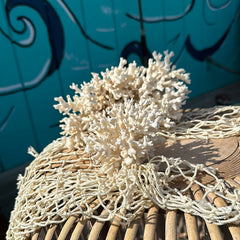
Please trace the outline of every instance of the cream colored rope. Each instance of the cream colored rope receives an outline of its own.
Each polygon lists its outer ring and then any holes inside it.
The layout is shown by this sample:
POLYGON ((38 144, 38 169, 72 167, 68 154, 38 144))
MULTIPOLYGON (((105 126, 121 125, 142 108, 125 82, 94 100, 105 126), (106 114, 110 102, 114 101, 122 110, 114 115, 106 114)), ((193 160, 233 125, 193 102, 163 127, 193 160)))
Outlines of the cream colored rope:
POLYGON ((181 120, 173 127, 167 131, 163 130, 157 133, 158 135, 163 136, 167 138, 178 140, 183 139, 202 139, 217 138, 215 139, 225 138, 233 136, 240 136, 240 106, 214 106, 216 107, 201 109, 195 109, 197 110, 183 112, 181 120))

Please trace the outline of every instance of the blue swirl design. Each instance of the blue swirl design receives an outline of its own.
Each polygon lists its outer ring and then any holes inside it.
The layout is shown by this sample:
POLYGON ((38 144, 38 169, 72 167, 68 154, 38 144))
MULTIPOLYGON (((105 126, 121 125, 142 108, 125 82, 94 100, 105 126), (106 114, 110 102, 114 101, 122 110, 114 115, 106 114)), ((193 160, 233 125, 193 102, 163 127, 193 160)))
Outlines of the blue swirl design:
POLYGON ((16 20, 22 21, 24 27, 20 30, 16 30, 12 24, 10 18, 10 13, 12 9, 18 6, 27 6, 37 11, 40 16, 43 20, 46 26, 49 38, 50 45, 51 51, 51 59, 49 65, 47 65, 48 69, 46 69, 45 74, 36 80, 31 81, 23 84, 25 85, 17 84, 14 86, 10 86, 0 89, 0 95, 6 95, 15 93, 21 91, 25 91, 36 87, 39 85, 59 67, 63 57, 64 45, 64 35, 62 25, 58 16, 52 6, 47 2, 43 0, 7 0, 5 8, 7 16, 7 20, 10 27, 15 33, 20 34, 24 33, 29 27, 32 32, 32 37, 26 41, 17 42, 9 37, 1 28, 0 30, 4 36, 6 36, 12 43, 17 45, 21 47, 28 47, 32 45, 35 39, 35 35, 36 31, 34 26, 30 19, 25 16, 19 16, 16 20))
POLYGON ((189 35, 188 35, 185 43, 186 49, 191 56, 195 59, 199 61, 203 61, 207 59, 207 57, 208 57, 214 54, 220 47, 223 43, 227 36, 231 28, 231 25, 230 25, 223 35, 215 44, 210 47, 206 48, 202 50, 197 50, 192 43, 189 35))
POLYGON ((206 9, 210 9, 213 12, 224 9, 231 3, 231 0, 228 0, 224 3, 222 5, 216 6, 213 5, 210 0, 207 0, 202 2, 203 6, 203 18, 206 24, 207 25, 212 26, 210 25, 214 25, 217 23, 214 23, 208 20, 206 14, 207 16, 206 12, 206 9))
MULTIPOLYGON (((126 45, 122 51, 121 56, 126 59, 132 54, 135 54, 139 56, 144 66, 147 66, 147 62, 150 57, 152 57, 150 52, 147 47, 146 42, 145 32, 143 27, 143 23, 150 23, 167 22, 176 21, 184 17, 191 12, 195 4, 196 0, 192 0, 191 2, 186 8, 184 12, 177 15, 171 16, 167 16, 147 17, 143 17, 142 13, 141 0, 138 1, 139 9, 139 16, 136 16, 132 14, 126 13, 126 16, 130 18, 139 22, 140 22, 141 28, 141 42, 133 41, 126 45)), ((177 34, 175 38, 170 40, 169 42, 174 42, 179 38, 180 34, 177 34)))
POLYGON ((83 36, 94 44, 99 46, 105 49, 109 50, 113 50, 114 48, 111 46, 106 45, 99 42, 90 37, 86 32, 81 24, 78 20, 77 18, 64 0, 61 0, 61 3, 68 15, 72 16, 71 17, 78 26, 83 36))
MULTIPOLYGON (((34 25, 32 21, 27 17, 22 15, 17 17, 17 20, 23 22, 23 27, 19 30, 14 27, 11 22, 10 16, 10 12, 16 7, 21 6, 26 6, 36 11, 40 16, 45 24, 47 29, 51 52, 51 60, 45 64, 39 76, 32 80, 24 83, 0 88, 0 95, 6 95, 15 93, 21 91, 25 91, 36 87, 42 83, 45 79, 56 71, 60 66, 63 56, 65 44, 64 39, 64 33, 62 24, 57 14, 51 4, 45 0, 7 0, 6 4, 5 9, 7 16, 7 20, 8 24, 13 32, 17 34, 24 34, 28 29, 30 32, 30 37, 21 41, 16 41, 1 28, 0 27, 0 32, 10 41, 14 44, 21 47, 28 47, 32 45, 35 40, 36 30, 34 25)), ((64 0, 61 0, 60 3, 64 9, 67 13, 75 21, 84 37, 93 43, 105 49, 109 50, 113 50, 114 48, 110 46, 105 45, 95 40, 88 35, 78 20, 64 0)))
MULTIPOLYGON (((178 15, 170 16, 160 16, 149 18, 151 17, 143 17, 142 21, 148 23, 168 22, 175 21, 180 19, 184 17, 189 13, 190 13, 194 6, 195 2, 195 0, 192 0, 191 2, 186 8, 184 12, 178 15)), ((140 21, 140 17, 136 16, 132 14, 127 13, 126 16, 137 21, 140 21)))
POLYGON ((221 5, 217 6, 216 6, 210 2, 212 1, 210 0, 206 0, 207 2, 208 7, 213 11, 223 9, 227 7, 231 2, 231 0, 226 0, 226 2, 221 5))
POLYGON ((127 60, 130 55, 132 54, 136 54, 141 60, 141 62, 143 66, 147 66, 147 63, 148 59, 152 57, 152 55, 148 49, 146 45, 141 42, 135 41, 133 41, 126 45, 122 51, 121 56, 122 57, 127 60))
MULTIPOLYGON (((47 76, 51 75, 59 66, 63 57, 64 43, 64 35, 62 25, 59 18, 54 9, 48 2, 41 0, 8 0, 6 4, 6 10, 8 23, 12 30, 18 33, 21 33, 26 30, 26 18, 31 23, 30 19, 23 16, 19 16, 18 19, 23 21, 24 25, 24 29, 20 32, 16 30, 12 25, 10 19, 10 11, 17 6, 24 5, 29 7, 33 9, 38 12, 41 17, 46 25, 48 33, 51 48, 52 58, 50 66, 46 75, 47 76)), ((26 45, 29 46, 30 44, 26 45)))
POLYGON ((191 56, 195 59, 199 61, 209 60, 210 57, 221 47, 228 35, 234 23, 239 16, 240 12, 240 8, 238 8, 238 9, 230 24, 224 33, 217 42, 213 45, 207 48, 201 50, 197 50, 192 43, 189 34, 186 39, 185 44, 186 49, 191 56))
MULTIPOLYGON (((228 35, 230 31, 233 24, 239 16, 240 12, 239 7, 230 24, 226 30, 221 37, 217 40, 215 44, 201 50, 198 50, 193 44, 191 40, 190 35, 187 35, 183 45, 177 57, 174 62, 175 63, 177 62, 182 54, 185 48, 192 58, 198 61, 209 61, 216 65, 216 66, 221 68, 227 71, 239 74, 239 71, 233 71, 217 63, 211 59, 211 56, 221 47, 228 35)), ((173 16, 167 16, 145 17, 141 16, 141 14, 139 11, 139 17, 132 14, 127 13, 126 16, 139 22, 143 25, 143 22, 148 23, 166 22, 175 21, 181 19, 191 12, 195 4, 196 0, 192 0, 190 4, 188 5, 183 13, 173 16)), ((127 57, 132 53, 136 54, 140 57, 143 57, 142 51, 142 47, 140 43, 133 41, 125 46, 122 52, 122 57, 127 57)), ((231 0, 227 0, 222 4, 218 6, 213 5, 210 0, 203 1, 203 16, 204 20, 207 25, 213 25, 213 23, 208 22, 206 18, 205 5, 207 4, 208 8, 212 11, 222 10, 228 6, 231 2, 231 0)), ((172 41, 174 42, 180 35, 179 33, 175 38, 169 41, 168 43, 172 41)))
POLYGON ((18 6, 27 6, 37 11, 43 20, 46 26, 49 38, 50 45, 51 51, 51 61, 45 74, 45 75, 40 78, 36 81, 26 83, 22 86, 17 85, 14 87, 8 87, 1 89, 0 95, 5 95, 15 93, 21 91, 25 91, 34 88, 40 84, 57 69, 59 68, 61 62, 63 57, 64 45, 64 35, 62 25, 58 16, 52 6, 48 2, 41 0, 7 0, 5 9, 6 11, 8 24, 13 31, 18 34, 24 33, 28 27, 32 29, 32 37, 27 41, 18 42, 13 40, 1 29, 1 31, 12 43, 22 47, 28 47, 32 45, 35 39, 35 28, 33 24, 30 19, 25 16, 19 16, 16 20, 22 21, 24 27, 20 30, 16 30, 11 23, 10 17, 10 13, 12 9, 18 6))
POLYGON ((133 41, 126 45, 122 51, 121 55, 126 61, 131 54, 135 54, 139 56, 141 60, 142 65, 146 67, 147 67, 148 63, 148 59, 151 58, 151 54, 149 50, 148 49, 146 41, 145 31, 143 23, 143 19, 142 4, 141 0, 138 0, 138 7, 140 19, 139 18, 140 23, 140 27, 141 31, 140 32, 141 36, 141 40, 140 42, 136 41, 133 41))

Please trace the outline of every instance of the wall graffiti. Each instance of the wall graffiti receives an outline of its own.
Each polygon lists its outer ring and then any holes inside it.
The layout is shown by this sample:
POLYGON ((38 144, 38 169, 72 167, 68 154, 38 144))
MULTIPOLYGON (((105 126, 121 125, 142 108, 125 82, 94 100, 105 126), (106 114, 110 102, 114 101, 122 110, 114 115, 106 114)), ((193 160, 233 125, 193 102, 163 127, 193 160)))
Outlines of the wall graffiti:
MULTIPOLYGON (((143 22, 148 23, 153 23, 166 22, 175 21, 179 20, 184 17, 189 13, 190 13, 194 6, 196 0, 192 0, 189 5, 188 5, 183 13, 180 13, 176 15, 162 16, 146 17, 142 17, 142 20, 141 19, 141 17, 137 16, 133 14, 128 13, 125 15, 132 19, 139 21, 143 21, 143 22)), ((141 4, 141 1, 138 3, 141 4)))
POLYGON ((21 15, 16 18, 23 23, 23 28, 20 30, 18 30, 12 25, 10 16, 11 10, 18 6, 24 5, 35 10, 40 15, 44 22, 47 28, 51 50, 51 54, 52 56, 50 61, 47 61, 43 68, 39 77, 23 84, 19 84, 14 86, 8 86, 0 89, 0 96, 2 95, 15 93, 19 91, 24 91, 38 86, 43 80, 54 72, 59 66, 63 55, 64 41, 64 36, 62 27, 58 16, 52 6, 48 3, 44 1, 40 0, 33 1, 29 0, 8 0, 5 7, 7 19, 7 22, 10 27, 15 33, 20 34, 25 33, 28 27, 30 33, 28 39, 26 39, 19 41, 14 40, 1 29, 1 31, 12 43, 17 45, 21 47, 29 47, 33 44, 36 37, 36 28, 28 17, 21 15))
POLYGON ((113 0, 92 1, 38 0, 5 0, 0 3, 0 44, 1 48, 0 65, 0 123, 0 157, 3 170, 9 169, 19 165, 31 159, 27 156, 27 147, 32 144, 39 152, 49 142, 57 137, 59 131, 58 126, 59 116, 52 107, 54 96, 71 94, 68 86, 73 82, 81 83, 90 79, 90 72, 100 72, 107 67, 118 64, 119 56, 131 60, 135 59, 146 66, 153 50, 161 51, 168 49, 175 52, 174 63, 183 67, 192 74, 192 97, 235 81, 239 80, 240 46, 235 44, 240 41, 239 27, 240 0, 205 0, 201 1, 191 0, 160 0, 117 1, 113 0), (14 146, 14 152, 10 146, 14 146))
MULTIPOLYGON (((228 35, 233 24, 238 17, 240 9, 238 8, 235 15, 231 21, 229 26, 220 38, 216 42, 216 43, 201 50, 197 49, 192 42, 190 35, 187 35, 186 39, 181 48, 182 49, 178 57, 179 58, 182 52, 183 48, 185 48, 191 56, 195 59, 199 61, 203 61, 211 59, 211 57, 221 46, 228 35)), ((191 12, 195 4, 195 0, 192 0, 186 8, 184 12, 176 15, 165 16, 143 17, 141 10, 141 0, 138 1, 139 7, 139 16, 133 14, 127 13, 126 16, 141 23, 141 33, 145 33, 145 30, 143 28, 143 23, 156 23, 165 22, 176 21, 184 17, 191 12)), ((134 41, 126 45, 122 52, 122 56, 127 59, 130 54, 137 54, 141 59, 142 64, 147 61, 142 59, 146 58, 150 58, 151 54, 146 45, 145 34, 144 38, 141 42, 134 41), (143 55, 145 51, 145 56, 143 55)), ((231 2, 231 0, 229 0, 221 5, 220 6, 216 6, 209 0, 202 2, 205 4, 207 4, 208 8, 213 11, 221 10, 227 7, 231 2)), ((206 18, 206 14, 204 10, 204 18, 206 23, 209 24, 206 18)), ((179 38, 180 32, 174 39, 179 38)), ((218 63, 217 65, 219 68, 220 66, 218 63)), ((202 8, 205 9, 205 6, 202 8)), ((175 62, 176 64, 176 59, 175 62)))
MULTIPOLYGON (((10 15, 11 10, 18 6, 26 6, 35 10, 41 17, 46 25, 51 49, 51 60, 46 62, 42 70, 40 75, 36 78, 28 82, 26 82, 22 85, 8 86, 4 88, 0 88, 0 96, 3 95, 15 93, 19 91, 25 91, 29 89, 37 87, 43 81, 55 71, 59 67, 63 57, 64 45, 64 31, 59 17, 49 2, 41 0, 8 0, 5 7, 6 11, 7 19, 8 24, 13 31, 18 34, 24 33, 28 28, 30 32, 29 38, 19 41, 14 40, 5 32, 0 28, 1 33, 6 37, 13 43, 21 47, 30 47, 34 42, 36 35, 36 28, 28 17, 21 15, 17 17, 17 20, 22 21, 23 25, 22 30, 18 30, 13 26, 11 22, 10 15)), ((59 2, 71 19, 78 25, 81 32, 85 38, 101 47, 110 50, 114 48, 101 43, 88 36, 81 24, 66 3, 63 0, 59 2)))

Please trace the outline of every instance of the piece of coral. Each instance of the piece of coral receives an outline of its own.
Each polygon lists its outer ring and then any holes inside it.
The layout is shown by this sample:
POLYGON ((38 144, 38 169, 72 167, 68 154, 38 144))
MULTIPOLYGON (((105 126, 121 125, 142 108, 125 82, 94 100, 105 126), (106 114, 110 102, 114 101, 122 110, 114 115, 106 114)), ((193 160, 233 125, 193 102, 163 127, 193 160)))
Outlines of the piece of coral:
POLYGON ((67 96, 67 101, 64 101, 62 97, 55 99, 60 103, 54 107, 66 116, 62 121, 63 135, 67 136, 68 148, 75 149, 84 147, 85 152, 91 154, 92 158, 99 164, 105 162, 112 164, 114 168, 119 167, 123 163, 128 165, 135 162, 142 163, 151 156, 148 155, 156 139, 156 132, 169 129, 174 126, 181 117, 180 110, 186 99, 189 92, 186 83, 190 83, 189 74, 185 73, 184 69, 176 69, 169 60, 174 54, 166 52, 163 60, 161 54, 153 53, 153 59, 149 59, 148 68, 141 66, 137 66, 135 62, 131 63, 126 67, 127 61, 121 58, 119 66, 108 69, 100 75, 94 73, 92 79, 89 83, 85 83, 79 88, 75 83, 70 87, 76 91, 74 97, 67 96))

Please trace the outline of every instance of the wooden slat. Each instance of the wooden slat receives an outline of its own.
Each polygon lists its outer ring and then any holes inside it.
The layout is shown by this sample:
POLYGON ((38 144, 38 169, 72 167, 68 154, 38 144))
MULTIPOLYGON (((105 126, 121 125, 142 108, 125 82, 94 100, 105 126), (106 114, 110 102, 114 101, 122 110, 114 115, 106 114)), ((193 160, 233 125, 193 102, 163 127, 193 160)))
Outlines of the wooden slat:
POLYGON ((200 238, 199 239, 199 234, 198 230, 197 221, 196 217, 190 214, 185 213, 184 215, 186 224, 187 231, 188 237, 189 240, 199 240, 200 238))
POLYGON ((131 223, 130 224, 127 228, 126 231, 125 235, 124 240, 134 240, 136 237, 140 222, 139 218, 138 220, 136 220, 131 223))
POLYGON ((32 238, 32 240, 38 240, 39 232, 35 232, 32 238))
POLYGON ((75 221, 76 221, 76 217, 72 216, 71 217, 70 216, 64 225, 60 233, 58 240, 65 240, 69 232, 72 228, 75 221))
MULTIPOLYGON (((208 196, 210 199, 210 201, 218 207, 223 207, 227 206, 226 202, 221 197, 215 196, 217 195, 213 193, 209 193, 208 196)), ((233 240, 240 240, 240 226, 235 225, 231 224, 227 224, 228 227, 231 234, 233 238, 233 240)))
MULTIPOLYGON (((200 238, 198 227, 197 221, 197 217, 187 213, 184 213, 184 216, 186 225, 187 235, 189 240, 199 240, 200 238)), ((191 191, 188 191, 187 194, 187 196, 191 198, 191 191)))
POLYGON ((158 218, 158 214, 159 208, 154 206, 149 209, 146 222, 144 231, 144 235, 143 239, 147 240, 151 240, 155 238, 157 224, 158 218))
POLYGON ((109 240, 113 240, 117 238, 118 231, 121 223, 121 219, 119 217, 115 217, 115 218, 112 223, 109 229, 106 239, 109 240))
MULTIPOLYGON (((90 232, 88 240, 97 240, 99 237, 101 231, 105 223, 104 221, 96 221, 93 226, 91 232, 90 232)), ((106 210, 103 210, 101 214, 101 215, 105 215, 106 214, 106 210)))
POLYGON ((51 240, 58 225, 57 224, 55 225, 50 226, 48 230, 47 231, 45 238, 45 240, 51 240))
POLYGON ((70 240, 78 240, 83 230, 86 223, 86 220, 82 220, 84 221, 79 221, 76 225, 71 236, 70 240))
POLYGON ((168 240, 176 240, 177 238, 177 211, 176 211, 170 210, 172 211, 167 211, 166 217, 165 228, 165 239, 168 240))
MULTIPOLYGON (((206 222, 206 225, 208 229, 209 234, 211 238, 211 240, 223 240, 221 232, 218 226, 214 224, 206 222)), ((193 184, 191 188, 193 191, 193 195, 195 199, 195 200, 199 201, 201 200, 203 196, 203 192, 202 191, 198 185, 194 184, 194 186, 193 184)))

